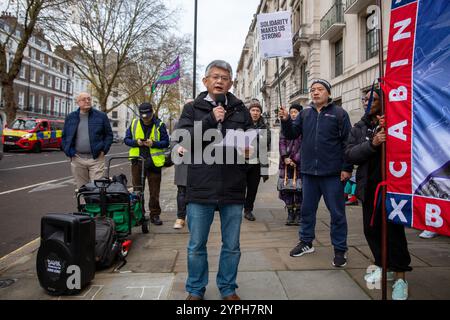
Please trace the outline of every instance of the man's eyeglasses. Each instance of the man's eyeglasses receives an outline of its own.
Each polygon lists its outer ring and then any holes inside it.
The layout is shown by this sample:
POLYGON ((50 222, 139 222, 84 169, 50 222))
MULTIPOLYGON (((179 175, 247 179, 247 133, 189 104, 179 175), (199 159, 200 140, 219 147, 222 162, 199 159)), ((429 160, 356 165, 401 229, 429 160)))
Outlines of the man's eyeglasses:
POLYGON ((207 76, 207 78, 210 78, 214 80, 214 81, 218 81, 220 79, 225 82, 226 82, 230 81, 230 77, 226 76, 216 75, 209 75, 211 76, 207 76))
MULTIPOLYGON (((371 98, 363 97, 361 99, 362 103, 365 103, 369 101, 370 99, 371 98)), ((378 99, 377 97, 373 97, 374 102, 375 100, 379 100, 378 99)))

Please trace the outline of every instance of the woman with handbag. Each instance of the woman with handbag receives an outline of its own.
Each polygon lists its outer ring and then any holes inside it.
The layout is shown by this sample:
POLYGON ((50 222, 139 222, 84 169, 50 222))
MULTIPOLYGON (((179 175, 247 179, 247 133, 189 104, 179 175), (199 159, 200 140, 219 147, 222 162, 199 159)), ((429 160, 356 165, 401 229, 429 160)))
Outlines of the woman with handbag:
MULTIPOLYGON (((300 219, 302 199, 301 185, 300 160, 301 136, 293 140, 288 140, 280 133, 279 149, 280 151, 279 176, 279 181, 277 187, 279 194, 279 198, 284 202, 288 212, 288 217, 285 225, 294 226, 298 226, 300 223, 300 219)), ((292 119, 296 119, 303 107, 299 104, 294 103, 290 107, 289 112, 292 119)))

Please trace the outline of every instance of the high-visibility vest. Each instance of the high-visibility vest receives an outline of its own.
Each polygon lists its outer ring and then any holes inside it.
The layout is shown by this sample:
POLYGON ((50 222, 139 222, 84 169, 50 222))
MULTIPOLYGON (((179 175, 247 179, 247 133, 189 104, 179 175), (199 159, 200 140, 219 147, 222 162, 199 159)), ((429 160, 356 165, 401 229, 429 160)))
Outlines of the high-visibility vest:
MULTIPOLYGON (((158 148, 150 147, 150 154, 153 161, 155 167, 163 167, 165 162, 164 150, 158 148)), ((145 135, 141 124, 138 119, 134 119, 131 126, 131 131, 133 139, 136 140, 140 139, 143 140, 145 139, 145 135)), ((150 137, 151 141, 160 141, 160 128, 163 123, 161 121, 158 126, 153 125, 150 137)), ((140 156, 139 147, 134 147, 129 149, 129 157, 136 157, 140 156)))

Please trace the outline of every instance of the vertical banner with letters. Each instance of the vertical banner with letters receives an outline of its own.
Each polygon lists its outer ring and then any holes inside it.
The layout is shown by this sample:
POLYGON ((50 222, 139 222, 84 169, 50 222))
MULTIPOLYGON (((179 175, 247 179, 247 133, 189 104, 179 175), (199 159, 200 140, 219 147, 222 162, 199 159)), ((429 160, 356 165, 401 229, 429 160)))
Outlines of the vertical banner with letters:
POLYGON ((387 190, 386 207, 389 220, 417 229, 433 231, 450 237, 450 23, 450 0, 392 0, 391 20, 386 72, 383 90, 385 95, 387 128, 386 163, 387 190))

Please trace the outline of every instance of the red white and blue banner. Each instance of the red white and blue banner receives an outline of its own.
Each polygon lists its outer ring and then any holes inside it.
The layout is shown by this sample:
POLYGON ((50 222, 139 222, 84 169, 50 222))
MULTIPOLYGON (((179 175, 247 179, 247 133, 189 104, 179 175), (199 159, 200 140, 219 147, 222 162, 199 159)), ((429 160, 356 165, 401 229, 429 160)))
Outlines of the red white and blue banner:
POLYGON ((383 88, 386 103, 387 139, 386 169, 387 179, 387 190, 386 207, 389 220, 417 229, 431 231, 450 236, 450 0, 392 0, 392 6, 386 74, 383 88))

